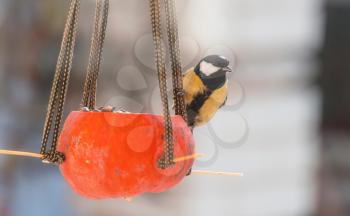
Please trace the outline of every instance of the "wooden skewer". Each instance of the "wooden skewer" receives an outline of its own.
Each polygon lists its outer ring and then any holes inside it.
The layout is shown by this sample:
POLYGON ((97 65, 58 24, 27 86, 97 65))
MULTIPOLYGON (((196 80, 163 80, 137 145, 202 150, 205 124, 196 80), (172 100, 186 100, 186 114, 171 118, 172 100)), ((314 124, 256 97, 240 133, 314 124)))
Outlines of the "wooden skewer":
MULTIPOLYGON (((28 157, 41 158, 44 156, 42 155, 37 153, 27 152, 20 151, 6 150, 0 150, 0 154, 6 155, 23 156, 28 157)), ((190 155, 177 158, 173 161, 178 162, 188 160, 196 158, 203 157, 206 155, 202 154, 197 153, 197 154, 190 155)))
POLYGON ((220 172, 204 170, 192 170, 191 173, 196 174, 205 174, 215 176, 232 176, 241 177, 245 174, 238 172, 220 172))
MULTIPOLYGON (((215 176, 237 176, 239 177, 243 176, 243 173, 237 172, 222 172, 203 170, 192 170, 191 173, 196 174, 203 174, 215 176)), ((0 150, 0 154, 7 155, 21 156, 37 158, 41 158, 44 156, 43 155, 36 153, 20 151, 6 150, 0 150)), ((196 153, 196 154, 180 157, 177 158, 173 161, 177 162, 194 159, 196 158, 203 157, 206 155, 204 154, 196 153)), ((131 199, 127 198, 126 199, 127 201, 131 201, 131 199)))
POLYGON ((27 152, 20 151, 4 150, 0 150, 0 154, 7 155, 22 156, 29 157, 38 158, 42 158, 42 155, 37 153, 27 152))
POLYGON ((174 159, 174 162, 179 162, 188 160, 195 159, 197 158, 206 156, 205 154, 197 153, 196 153, 192 155, 182 156, 184 157, 179 157, 174 159))
MULTIPOLYGON (((235 176, 239 177, 243 176, 243 173, 237 172, 219 172, 215 171, 201 170, 192 170, 191 173, 196 174, 205 174, 215 176, 235 176)), ((196 154, 180 157, 179 157, 175 159, 174 158, 174 162, 179 162, 187 160, 189 160, 197 158, 207 156, 204 154, 196 153, 196 154)))

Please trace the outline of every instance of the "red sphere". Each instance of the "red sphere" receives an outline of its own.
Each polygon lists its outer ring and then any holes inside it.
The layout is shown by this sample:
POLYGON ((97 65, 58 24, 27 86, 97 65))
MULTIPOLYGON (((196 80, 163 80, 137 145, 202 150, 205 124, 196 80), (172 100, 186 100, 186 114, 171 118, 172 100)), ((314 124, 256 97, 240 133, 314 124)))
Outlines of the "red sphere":
MULTIPOLYGON (((157 161, 163 153, 164 143, 164 134, 163 117, 159 115, 126 113, 100 112, 90 112, 76 111, 70 113, 65 123, 58 142, 58 151, 65 153, 65 161, 60 166, 61 173, 74 190, 85 197, 94 198, 129 197, 135 196, 147 192, 162 192, 171 188, 180 182, 186 175, 193 163, 193 160, 178 162, 173 167, 163 170, 157 168, 157 161)), ((194 144, 191 132, 183 120, 181 116, 172 116, 175 158, 190 155, 194 153, 194 144)))

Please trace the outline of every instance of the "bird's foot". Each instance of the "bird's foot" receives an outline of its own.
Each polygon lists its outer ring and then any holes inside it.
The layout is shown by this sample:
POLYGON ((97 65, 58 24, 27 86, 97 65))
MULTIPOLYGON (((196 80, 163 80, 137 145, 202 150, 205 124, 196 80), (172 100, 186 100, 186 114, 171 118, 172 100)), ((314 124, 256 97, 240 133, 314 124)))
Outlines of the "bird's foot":
POLYGON ((185 95, 185 93, 183 89, 176 89, 176 95, 181 97, 185 95))

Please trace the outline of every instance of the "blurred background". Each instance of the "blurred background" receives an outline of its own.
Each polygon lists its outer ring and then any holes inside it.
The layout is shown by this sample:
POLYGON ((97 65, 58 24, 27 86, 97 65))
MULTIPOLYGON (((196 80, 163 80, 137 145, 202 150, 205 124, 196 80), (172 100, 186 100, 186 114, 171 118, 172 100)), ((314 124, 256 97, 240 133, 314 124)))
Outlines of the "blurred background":
MULTIPOLYGON (((177 0, 178 15, 183 64, 185 69, 194 66, 204 55, 216 53, 226 56, 236 70, 229 79, 230 91, 228 103, 207 126, 199 128, 194 133, 198 151, 209 155, 195 162, 195 168, 222 171, 244 171, 244 177, 216 177, 193 174, 172 190, 161 194, 147 194, 134 198, 132 202, 116 199, 100 201, 90 200, 80 197, 71 190, 55 166, 43 165, 40 160, 16 157, 0 156, 0 216, 76 215, 129 216, 143 215, 186 216, 227 215, 250 216, 350 216, 350 99, 350 7, 349 0, 292 0, 177 0)), ((69 1, 65 0, 0 0, 0 148, 38 152, 50 88, 57 58, 69 1)), ((147 1, 137 0, 112 0, 103 59, 103 66, 98 85, 98 105, 111 105, 135 112, 160 113, 161 109, 156 76, 153 64, 153 50, 147 1)), ((87 64, 95 2, 91 0, 84 0, 81 7, 77 43, 65 113, 78 108, 87 64)))

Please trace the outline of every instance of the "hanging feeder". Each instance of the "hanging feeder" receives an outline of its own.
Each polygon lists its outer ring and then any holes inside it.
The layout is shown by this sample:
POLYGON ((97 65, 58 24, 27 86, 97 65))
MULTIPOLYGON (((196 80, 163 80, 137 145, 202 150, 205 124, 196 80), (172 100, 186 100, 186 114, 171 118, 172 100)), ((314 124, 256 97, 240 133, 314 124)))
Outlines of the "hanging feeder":
POLYGON ((58 138, 59 131, 72 61, 76 33, 76 29, 79 6, 79 0, 72 0, 66 24, 60 53, 50 98, 45 126, 41 151, 46 162, 58 163, 62 174, 73 189, 81 195, 92 198, 127 197, 135 196, 147 192, 162 192, 169 189, 181 181, 189 172, 193 163, 193 157, 176 162, 176 158, 186 157, 194 154, 194 145, 191 131, 187 125, 185 107, 183 100, 183 95, 177 94, 182 88, 182 79, 175 16, 174 1, 170 0, 165 1, 167 19, 169 43, 172 60, 173 79, 175 98, 175 116, 171 117, 168 102, 164 52, 162 41, 160 14, 160 4, 158 0, 150 0, 151 17, 152 29, 155 47, 155 58, 159 81, 163 110, 163 115, 105 111, 101 112, 95 109, 97 80, 100 68, 102 51, 107 23, 109 4, 109 0, 97 0, 89 60, 81 105, 81 111, 75 111, 70 113, 58 138), (52 125, 54 125, 51 149, 47 153, 46 148, 52 125))

